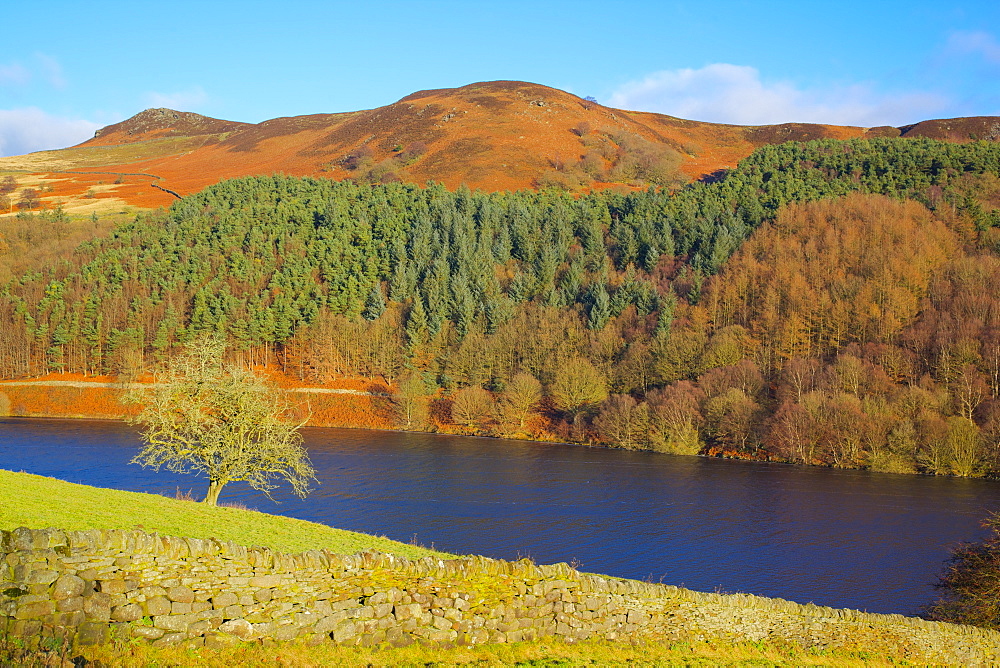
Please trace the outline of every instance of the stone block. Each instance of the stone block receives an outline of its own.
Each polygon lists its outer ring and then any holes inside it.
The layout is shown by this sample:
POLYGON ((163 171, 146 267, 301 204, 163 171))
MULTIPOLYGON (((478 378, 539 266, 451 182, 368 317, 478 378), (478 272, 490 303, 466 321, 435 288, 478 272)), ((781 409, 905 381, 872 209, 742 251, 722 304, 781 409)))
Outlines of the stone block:
POLYGON ((109 579, 105 580, 101 580, 97 582, 97 589, 101 592, 109 594, 124 594, 127 590, 125 581, 122 579, 109 579))
POLYGON ((55 600, 60 601, 65 599, 74 598, 82 596, 85 584, 83 579, 75 575, 65 574, 56 579, 53 587, 52 596, 55 600))
POLYGON ((414 642, 413 638, 408 634, 398 628, 391 628, 386 630, 386 642, 387 642, 394 647, 406 647, 414 642))
POLYGON ((188 636, 202 636, 212 628, 212 624, 207 620, 199 620, 191 623, 187 630, 188 636))
POLYGON ((171 602, 164 596, 160 595, 148 598, 143 602, 142 607, 145 615, 152 616, 166 615, 171 613, 171 602))
POLYGON ((33 570, 27 573, 23 580, 25 584, 39 584, 48 585, 56 581, 60 575, 56 570, 41 569, 39 570, 33 570))
POLYGON ((111 608, 111 619, 118 622, 131 622, 139 620, 143 617, 143 610, 138 604, 132 603, 128 603, 111 608))
POLYGON ((272 599, 273 593, 271 589, 261 589, 254 592, 253 596, 256 601, 262 603, 270 601, 272 599))
POLYGON ((410 603, 412 604, 394 605, 394 613, 397 620, 402 621, 410 619, 419 619, 422 615, 423 611, 421 605, 418 603, 410 603))
POLYGON ((237 619, 243 617, 245 613, 245 607, 241 605, 231 605, 222 610, 222 615, 224 619, 237 619))
POLYGON ((281 582, 281 577, 274 575, 266 575, 264 576, 258 576, 250 578, 248 583, 251 587, 262 588, 272 588, 278 586, 281 582))
POLYGON ((138 593, 148 599, 156 597, 166 597, 167 592, 163 587, 157 586, 147 586, 138 589, 138 593))
POLYGON ((234 635, 218 631, 210 631, 205 634, 205 647, 211 649, 222 649, 232 647, 239 644, 242 640, 234 635))
POLYGON ((187 586, 180 585, 168 588, 167 591, 167 596, 171 601, 191 604, 195 599, 195 595, 193 590, 187 586))
POLYGON ((66 598, 62 600, 57 600, 56 607, 59 612, 74 612, 83 610, 84 598, 80 596, 70 598, 66 598))
POLYGON ((292 624, 278 626, 273 635, 276 640, 283 641, 291 641, 299 635, 299 628, 292 624))
POLYGON ((265 621, 253 624, 253 636, 259 638, 273 638, 278 626, 274 621, 265 621))
POLYGON ((314 631, 317 633, 328 633, 334 629, 343 619, 341 616, 334 616, 324 616, 317 621, 314 627, 314 631))
POLYGON ((223 592, 212 597, 211 600, 212 606, 216 609, 223 609, 227 607, 238 603, 238 597, 231 592, 223 592))
POLYGON ((192 620, 186 615, 161 615, 153 617, 154 626, 169 632, 178 632, 185 633, 190 625, 192 620))
POLYGON ((56 613, 56 605, 54 601, 45 600, 41 601, 27 602, 22 599, 18 604, 17 610, 15 614, 15 619, 27 619, 38 618, 56 613))
POLYGON ((186 640, 186 634, 177 632, 168 632, 152 643, 153 647, 167 647, 180 645, 182 643, 186 640))
POLYGON ((265 608, 257 607, 258 608, 249 609, 244 618, 249 622, 253 624, 263 623, 271 620, 271 615, 265 608))
POLYGON ((58 626, 74 628, 78 627, 86 621, 86 617, 82 610, 81 611, 65 612, 57 615, 58 618, 54 625, 58 626))
POLYGON ((332 600, 328 602, 328 603, 332 611, 336 612, 337 611, 351 609, 358 606, 357 599, 332 600))
POLYGON ((253 637, 253 628, 250 623, 243 619, 233 619, 222 624, 217 628, 220 632, 231 635, 244 640, 247 640, 253 637))
POLYGON ((646 613, 638 610, 628 610, 626 621, 629 624, 644 624, 649 621, 650 616, 646 613))
POLYGON ((440 644, 452 642, 457 638, 457 633, 452 630, 428 629, 424 636, 429 642, 440 644))
POLYGON ((291 616, 296 626, 300 628, 309 627, 316 623, 320 618, 316 613, 308 610, 295 613, 291 616))
POLYGON ((110 630, 110 624, 92 621, 82 623, 78 628, 75 638, 76 645, 95 645, 107 643, 110 630))
POLYGON ((342 643, 354 638, 357 635, 356 624, 350 621, 345 621, 342 622, 332 631, 331 636, 335 642, 342 643))
POLYGON ((191 603, 175 601, 171 603, 171 614, 187 614, 192 612, 192 607, 191 603))

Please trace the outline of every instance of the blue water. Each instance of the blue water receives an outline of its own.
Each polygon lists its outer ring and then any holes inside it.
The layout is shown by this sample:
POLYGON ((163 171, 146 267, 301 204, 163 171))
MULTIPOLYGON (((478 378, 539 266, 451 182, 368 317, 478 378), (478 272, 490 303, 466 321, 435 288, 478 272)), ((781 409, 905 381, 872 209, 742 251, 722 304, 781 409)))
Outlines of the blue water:
MULTIPOLYGON (((539 563, 572 562, 583 570, 678 585, 704 591, 743 592, 877 612, 915 613, 936 596, 932 585, 954 543, 983 536, 979 521, 1000 506, 1000 482, 922 477, 796 467, 505 440, 375 431, 313 428, 302 431, 321 484, 303 501, 279 489, 276 503, 238 483, 225 487, 221 497, 266 512, 287 515, 458 553, 474 553, 509 559, 527 556, 539 563)), ((10 418, 0 420, 0 468, 25 471, 91 485, 165 494, 191 490, 200 499, 207 485, 205 480, 145 469, 128 463, 140 445, 133 427, 114 422, 10 418)))

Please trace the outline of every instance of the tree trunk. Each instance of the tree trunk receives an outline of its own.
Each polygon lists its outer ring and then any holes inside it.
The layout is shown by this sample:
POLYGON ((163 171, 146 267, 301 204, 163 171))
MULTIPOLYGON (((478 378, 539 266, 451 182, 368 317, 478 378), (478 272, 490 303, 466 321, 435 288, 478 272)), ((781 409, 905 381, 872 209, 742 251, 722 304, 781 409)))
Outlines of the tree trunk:
POLYGON ((216 480, 210 480, 210 482, 207 494, 203 502, 208 505, 215 506, 217 505, 218 500, 221 490, 225 484, 225 482, 216 480))

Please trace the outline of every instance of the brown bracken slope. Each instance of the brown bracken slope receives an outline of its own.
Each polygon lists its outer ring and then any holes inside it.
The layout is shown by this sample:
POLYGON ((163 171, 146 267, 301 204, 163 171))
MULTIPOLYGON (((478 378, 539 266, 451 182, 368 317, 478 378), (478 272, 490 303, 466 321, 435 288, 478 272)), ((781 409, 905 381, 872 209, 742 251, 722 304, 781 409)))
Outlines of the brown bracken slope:
POLYGON ((496 81, 414 93, 388 106, 357 112, 279 118, 255 124, 225 121, 166 109, 148 109, 125 121, 99 130, 93 139, 71 148, 0 159, 0 172, 14 173, 22 184, 42 186, 43 206, 63 205, 69 211, 128 206, 146 208, 169 205, 176 196, 191 194, 224 178, 271 173, 380 181, 439 182, 453 188, 461 184, 489 191, 518 189, 556 183, 579 189, 645 186, 644 181, 615 173, 612 167, 623 150, 657 158, 672 155, 678 180, 705 178, 735 165, 759 145, 795 140, 881 136, 926 136, 963 142, 997 133, 1000 119, 991 117, 928 121, 901 128, 868 128, 796 123, 751 127, 690 121, 659 114, 613 109, 546 86, 516 81, 496 81))

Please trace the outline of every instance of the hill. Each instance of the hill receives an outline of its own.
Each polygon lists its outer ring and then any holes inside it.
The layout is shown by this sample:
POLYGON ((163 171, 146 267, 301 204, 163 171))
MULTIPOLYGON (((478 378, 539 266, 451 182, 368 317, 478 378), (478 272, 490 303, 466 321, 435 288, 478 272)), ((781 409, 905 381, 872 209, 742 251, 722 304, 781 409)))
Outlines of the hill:
POLYGON ((699 122, 658 114, 614 109, 547 86, 515 81, 496 81, 413 93, 392 104, 370 110, 278 118, 254 124, 227 121, 166 109, 148 109, 125 121, 99 130, 93 139, 71 148, 0 159, 0 171, 15 174, 19 187, 40 189, 42 207, 64 206, 69 212, 109 211, 126 206, 148 208, 168 205, 178 196, 190 195, 225 178, 278 173, 375 182, 439 182, 452 189, 463 183, 474 189, 494 191, 551 186, 574 190, 645 188, 649 184, 670 186, 715 175, 730 169, 759 146, 790 141, 904 136, 966 141, 997 133, 1000 119, 989 117, 928 121, 900 128, 867 128, 797 123, 749 127, 699 122))
MULTIPOLYGON (((985 141, 962 143, 894 137, 764 145, 721 178, 678 190, 600 191, 578 196, 558 190, 497 192, 277 176, 222 181, 163 210, 146 213, 65 255, 12 275, 0 298, 0 378, 21 378, 54 373, 132 375, 148 370, 206 331, 227 334, 233 357, 321 387, 347 375, 390 390, 379 418, 403 428, 453 430, 502 436, 585 441, 692 454, 699 452, 901 472, 976 475, 1000 473, 994 445, 1000 435, 999 354, 1000 143, 985 141)), ((37 244, 68 226, 55 212, 18 216, 19 234, 37 244)))

